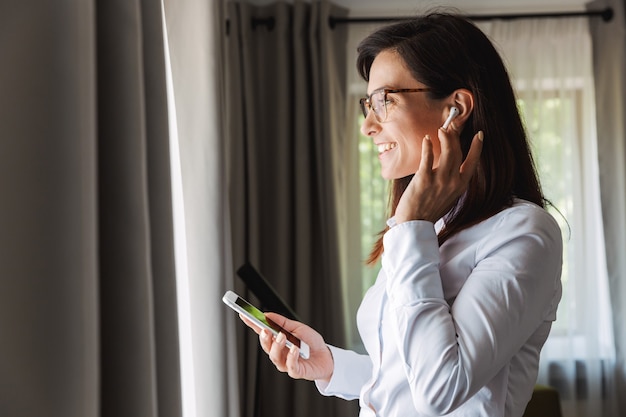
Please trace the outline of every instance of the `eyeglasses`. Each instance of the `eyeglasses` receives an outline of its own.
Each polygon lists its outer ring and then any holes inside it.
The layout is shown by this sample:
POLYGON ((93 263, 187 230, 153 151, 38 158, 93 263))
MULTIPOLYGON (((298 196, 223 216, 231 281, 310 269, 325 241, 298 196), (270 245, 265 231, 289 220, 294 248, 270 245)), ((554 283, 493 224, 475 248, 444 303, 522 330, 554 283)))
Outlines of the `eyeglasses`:
POLYGON ((432 91, 430 88, 395 89, 382 88, 373 92, 369 97, 360 98, 360 106, 364 116, 367 118, 370 110, 372 110, 376 119, 379 123, 386 121, 387 117, 387 104, 390 102, 386 96, 390 93, 399 93, 422 92, 432 91))

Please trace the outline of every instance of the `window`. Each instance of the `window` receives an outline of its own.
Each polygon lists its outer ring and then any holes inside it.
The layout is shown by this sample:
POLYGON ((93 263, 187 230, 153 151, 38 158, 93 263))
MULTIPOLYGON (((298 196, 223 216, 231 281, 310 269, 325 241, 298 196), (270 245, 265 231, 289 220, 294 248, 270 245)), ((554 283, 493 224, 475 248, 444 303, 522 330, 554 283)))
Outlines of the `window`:
MULTIPOLYGON (((378 152, 371 138, 363 135, 359 131, 359 140, 358 144, 359 154, 359 167, 361 226, 361 258, 363 262, 367 259, 380 231, 384 228, 387 212, 388 181, 384 180, 380 174, 380 165, 378 159, 378 152)), ((362 296, 365 292, 374 282, 380 269, 380 262, 375 266, 368 266, 363 263, 361 271, 362 285, 362 296)), ((363 122, 364 118, 361 114, 358 120, 359 127, 363 122)))

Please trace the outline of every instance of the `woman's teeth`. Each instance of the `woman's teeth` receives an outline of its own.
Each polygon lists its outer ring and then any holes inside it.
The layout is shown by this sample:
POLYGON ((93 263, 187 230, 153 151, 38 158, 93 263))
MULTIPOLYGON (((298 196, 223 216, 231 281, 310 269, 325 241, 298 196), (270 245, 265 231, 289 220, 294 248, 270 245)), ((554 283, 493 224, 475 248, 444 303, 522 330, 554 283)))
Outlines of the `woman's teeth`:
POLYGON ((383 143, 385 144, 381 144, 377 145, 378 151, 380 153, 382 153, 390 150, 395 148, 398 145, 395 143, 383 143))

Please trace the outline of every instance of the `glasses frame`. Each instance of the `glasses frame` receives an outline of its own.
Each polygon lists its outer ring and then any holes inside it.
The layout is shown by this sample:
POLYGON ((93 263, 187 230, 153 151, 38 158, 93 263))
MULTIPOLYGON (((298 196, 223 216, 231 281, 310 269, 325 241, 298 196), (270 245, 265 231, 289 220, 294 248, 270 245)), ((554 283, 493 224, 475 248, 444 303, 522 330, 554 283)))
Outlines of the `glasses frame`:
POLYGON ((372 110, 376 119, 380 124, 386 121, 388 115, 387 106, 387 95, 390 93, 402 93, 423 92, 427 92, 433 90, 430 88, 425 87, 421 88, 403 88, 399 89, 383 88, 376 90, 366 97, 361 98, 359 101, 361 109, 366 119, 371 109, 372 110), (383 118, 379 114, 377 109, 373 107, 371 101, 371 97, 378 94, 383 93, 383 118))

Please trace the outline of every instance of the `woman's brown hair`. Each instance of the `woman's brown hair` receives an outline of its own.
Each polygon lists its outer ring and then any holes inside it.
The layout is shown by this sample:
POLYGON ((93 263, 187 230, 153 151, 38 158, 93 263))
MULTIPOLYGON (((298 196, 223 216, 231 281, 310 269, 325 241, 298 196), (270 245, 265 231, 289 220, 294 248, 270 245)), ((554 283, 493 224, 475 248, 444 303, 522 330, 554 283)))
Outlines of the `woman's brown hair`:
MULTIPOLYGON (((465 88, 472 92, 474 99, 474 108, 461 133, 461 147, 465 157, 475 133, 482 130, 485 138, 479 166, 469 184, 468 188, 445 217, 445 225, 438 237, 440 245, 453 235, 492 216, 512 204, 515 197, 527 200, 544 207, 545 201, 538 178, 524 127, 517 106, 515 95, 505 66, 500 56, 486 35, 466 18, 458 15, 436 12, 381 28, 364 39, 358 47, 357 68, 362 78, 368 81, 371 64, 382 50, 393 50, 401 56, 415 79, 430 88, 429 98, 435 100, 447 97, 456 89, 465 88)), ((393 180, 390 189, 389 204, 390 216, 394 213, 400 198, 413 176, 393 180)), ((387 228, 380 233, 367 262, 371 265, 377 262, 384 250, 382 237, 387 228)))

